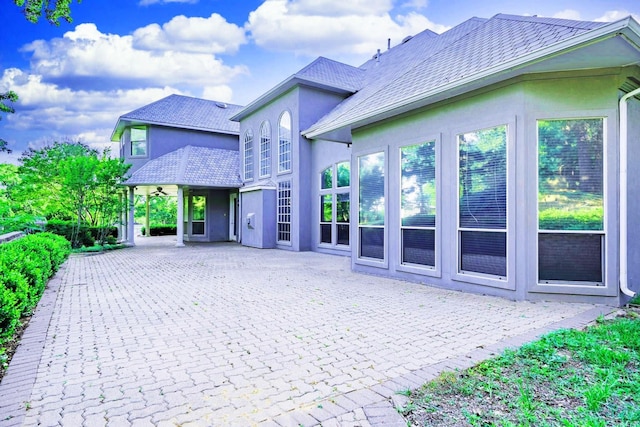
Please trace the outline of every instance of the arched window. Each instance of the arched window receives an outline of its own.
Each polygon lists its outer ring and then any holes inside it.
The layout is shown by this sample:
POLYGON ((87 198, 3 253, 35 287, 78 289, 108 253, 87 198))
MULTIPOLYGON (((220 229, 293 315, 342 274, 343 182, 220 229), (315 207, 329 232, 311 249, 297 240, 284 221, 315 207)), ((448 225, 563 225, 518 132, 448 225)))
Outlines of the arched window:
POLYGON ((261 126, 260 131, 260 177, 265 177, 271 175, 271 127, 269 121, 264 121, 261 126))
POLYGON ((254 164, 253 155, 253 133, 251 129, 249 129, 245 132, 244 141, 244 180, 253 180, 253 168, 254 164))
POLYGON ((291 141, 292 137, 291 126, 291 116, 288 111, 284 111, 280 117, 278 128, 279 141, 278 150, 278 172, 287 172, 291 171, 291 141))

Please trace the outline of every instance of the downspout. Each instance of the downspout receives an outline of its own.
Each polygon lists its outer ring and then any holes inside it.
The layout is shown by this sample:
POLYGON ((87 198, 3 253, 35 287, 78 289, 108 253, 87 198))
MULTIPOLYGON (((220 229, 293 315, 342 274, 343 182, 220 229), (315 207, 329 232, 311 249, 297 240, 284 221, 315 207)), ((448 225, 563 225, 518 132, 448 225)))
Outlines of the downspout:
POLYGON ((620 116, 620 159, 619 163, 620 170, 619 174, 620 202, 619 223, 620 221, 620 289, 623 294, 633 298, 637 293, 628 288, 628 255, 627 244, 628 238, 627 234, 628 228, 628 221, 627 214, 628 206, 627 185, 628 181, 627 174, 628 121, 627 102, 628 99, 640 93, 640 87, 622 96, 619 102, 620 116))

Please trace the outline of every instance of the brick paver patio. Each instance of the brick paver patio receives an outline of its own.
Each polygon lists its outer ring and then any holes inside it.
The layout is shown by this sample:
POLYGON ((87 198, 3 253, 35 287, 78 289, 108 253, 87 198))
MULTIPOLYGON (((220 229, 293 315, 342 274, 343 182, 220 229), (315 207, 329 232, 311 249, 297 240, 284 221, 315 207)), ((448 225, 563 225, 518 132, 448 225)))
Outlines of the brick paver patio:
POLYGON ((247 425, 284 426, 339 426, 404 425, 390 402, 396 391, 417 386, 445 369, 465 368, 509 346, 515 346, 553 328, 582 326, 610 308, 581 304, 514 302, 496 298, 442 290, 422 285, 350 272, 350 258, 318 254, 254 249, 232 244, 194 244, 176 249, 168 238, 139 238, 137 247, 91 256, 73 255, 52 280, 0 387, 0 426, 37 426, 243 426, 247 425))

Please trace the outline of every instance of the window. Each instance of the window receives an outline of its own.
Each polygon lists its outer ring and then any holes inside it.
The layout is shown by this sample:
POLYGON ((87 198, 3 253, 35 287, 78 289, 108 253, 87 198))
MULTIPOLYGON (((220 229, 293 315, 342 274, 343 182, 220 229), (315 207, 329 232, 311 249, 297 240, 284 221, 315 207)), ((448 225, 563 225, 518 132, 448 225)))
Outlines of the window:
POLYGON ((435 267, 435 238, 436 216, 436 162, 435 141, 423 143, 400 148, 401 164, 401 263, 435 267))
POLYGON ((359 197, 359 217, 358 221, 359 231, 359 257, 383 260, 385 244, 384 237, 385 215, 385 152, 380 152, 358 157, 359 197))
POLYGON ((133 157, 143 157, 147 156, 147 129, 144 127, 134 127, 130 129, 131 155, 133 157))
POLYGON ((281 242, 291 242, 291 181, 278 182, 277 207, 277 240, 281 242))
POLYGON ((291 128, 291 117, 290 112, 286 111, 282 113, 279 121, 278 132, 279 136, 278 155, 278 172, 289 172, 291 169, 291 141, 292 137, 291 128))
POLYGON ((538 120, 538 279, 540 283, 571 282, 582 284, 602 285, 604 281, 604 193, 603 172, 604 118, 589 119, 553 120, 538 120))
POLYGON ((254 164, 253 159, 253 133, 251 129, 250 129, 245 132, 244 141, 244 180, 253 180, 253 168, 254 164))
POLYGON ((507 274, 507 125, 458 135, 459 163, 459 195, 458 218, 459 246, 459 271, 463 273, 470 272, 506 278, 507 274))
POLYGON ((192 198, 192 235, 204 235, 205 233, 206 205, 206 197, 201 195, 200 196, 194 195, 192 198))
POLYGON ((330 166, 321 172, 320 217, 320 240, 321 244, 349 246, 350 202, 349 186, 350 180, 350 163, 347 161, 330 166))
POLYGON ((268 121, 262 123, 260 130, 260 177, 265 177, 271 175, 271 127, 268 121))

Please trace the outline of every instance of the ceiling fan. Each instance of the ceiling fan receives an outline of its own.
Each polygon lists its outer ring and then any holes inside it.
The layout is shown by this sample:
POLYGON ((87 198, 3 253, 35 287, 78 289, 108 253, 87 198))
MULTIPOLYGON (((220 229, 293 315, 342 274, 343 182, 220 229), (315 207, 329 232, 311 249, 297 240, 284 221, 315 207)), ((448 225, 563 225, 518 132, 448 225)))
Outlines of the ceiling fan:
POLYGON ((156 191, 151 192, 150 195, 155 196, 165 195, 163 196, 169 195, 164 191, 163 191, 162 187, 158 186, 156 190, 156 191))

